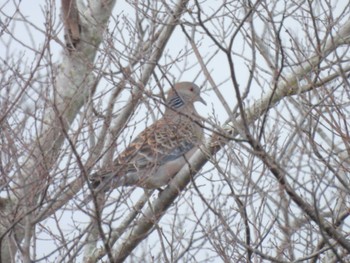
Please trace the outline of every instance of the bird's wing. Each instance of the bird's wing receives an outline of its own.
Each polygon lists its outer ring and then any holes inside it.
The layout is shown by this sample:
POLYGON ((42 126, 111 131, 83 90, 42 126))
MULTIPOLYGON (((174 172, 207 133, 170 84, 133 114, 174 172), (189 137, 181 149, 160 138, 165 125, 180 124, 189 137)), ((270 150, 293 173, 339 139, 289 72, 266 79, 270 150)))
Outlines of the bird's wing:
POLYGON ((180 157, 193 148, 196 142, 190 127, 183 124, 179 125, 172 123, 165 123, 164 119, 160 119, 152 125, 147 128, 120 154, 116 160, 116 165, 127 165, 127 172, 134 170, 136 171, 150 167, 159 166, 176 159, 180 157))
POLYGON ((140 133, 115 160, 113 166, 100 171, 90 177, 91 182, 95 188, 100 187, 102 182, 107 185, 102 187, 107 189, 107 186, 116 184, 127 185, 135 184, 139 178, 160 166, 165 164, 182 156, 192 149, 198 143, 199 137, 193 129, 193 123, 187 122, 174 122, 170 121, 166 122, 165 119, 160 119, 140 133))

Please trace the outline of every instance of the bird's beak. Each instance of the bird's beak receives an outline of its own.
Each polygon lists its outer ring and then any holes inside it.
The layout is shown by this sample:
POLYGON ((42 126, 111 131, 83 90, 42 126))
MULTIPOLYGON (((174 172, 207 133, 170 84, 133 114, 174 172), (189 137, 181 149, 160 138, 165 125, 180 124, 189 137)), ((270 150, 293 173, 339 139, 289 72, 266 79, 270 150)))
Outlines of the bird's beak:
POLYGON ((198 100, 196 100, 204 104, 204 105, 208 105, 207 104, 203 98, 199 96, 198 100))

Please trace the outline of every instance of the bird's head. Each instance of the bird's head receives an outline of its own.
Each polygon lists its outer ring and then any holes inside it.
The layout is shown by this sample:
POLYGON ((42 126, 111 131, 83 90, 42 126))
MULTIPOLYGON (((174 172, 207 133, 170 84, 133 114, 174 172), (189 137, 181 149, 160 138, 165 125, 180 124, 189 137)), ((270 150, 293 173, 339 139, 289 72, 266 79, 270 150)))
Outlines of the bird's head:
POLYGON ((202 97, 200 95, 200 88, 195 84, 191 82, 180 82, 178 83, 177 83, 172 87, 168 93, 167 100, 166 102, 168 106, 174 109, 179 109, 183 107, 189 106, 193 106, 193 103, 198 101, 204 103, 202 104, 206 105, 206 103, 202 97))

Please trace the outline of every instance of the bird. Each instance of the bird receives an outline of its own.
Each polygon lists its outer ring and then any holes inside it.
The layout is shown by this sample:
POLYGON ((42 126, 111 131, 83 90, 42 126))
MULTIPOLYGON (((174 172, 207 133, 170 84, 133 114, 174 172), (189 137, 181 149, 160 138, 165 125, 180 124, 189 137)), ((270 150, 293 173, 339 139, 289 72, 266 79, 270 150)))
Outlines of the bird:
POLYGON ((106 191, 122 186, 137 186, 146 189, 158 189, 166 185, 187 162, 203 141, 203 123, 202 118, 195 109, 194 102, 200 102, 207 106, 205 101, 200 95, 200 87, 191 82, 178 82, 171 87, 167 94, 164 113, 162 117, 146 128, 117 156, 112 165, 105 168, 91 175, 89 179, 93 189, 106 191))

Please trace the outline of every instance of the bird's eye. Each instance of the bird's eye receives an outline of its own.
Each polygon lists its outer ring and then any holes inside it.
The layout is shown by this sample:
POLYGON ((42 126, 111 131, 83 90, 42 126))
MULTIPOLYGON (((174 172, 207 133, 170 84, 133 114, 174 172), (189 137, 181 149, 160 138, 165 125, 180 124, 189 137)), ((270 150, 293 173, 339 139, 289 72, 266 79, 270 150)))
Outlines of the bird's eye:
POLYGON ((190 90, 192 93, 194 90, 194 89, 191 85, 190 90))

